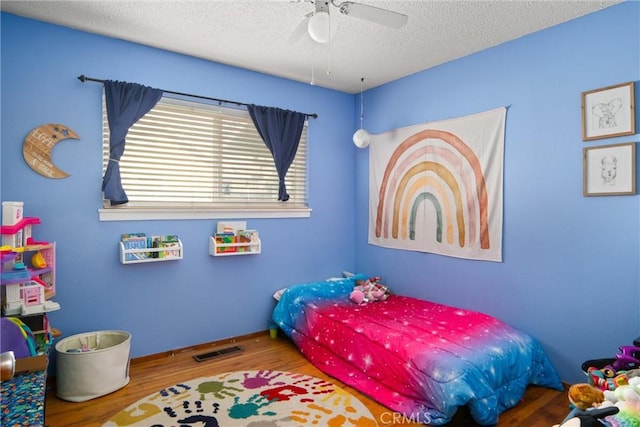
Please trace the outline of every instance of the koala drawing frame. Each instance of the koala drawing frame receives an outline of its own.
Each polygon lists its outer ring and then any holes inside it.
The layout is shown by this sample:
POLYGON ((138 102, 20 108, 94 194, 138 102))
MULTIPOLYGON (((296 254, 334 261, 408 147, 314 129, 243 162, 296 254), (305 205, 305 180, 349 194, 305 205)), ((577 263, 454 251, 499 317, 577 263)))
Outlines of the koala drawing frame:
POLYGON ((632 142, 583 148, 583 196, 630 195, 636 195, 636 142, 632 142))
POLYGON ((584 92, 582 92, 581 104, 582 116, 582 141, 635 134, 635 113, 634 90, 634 81, 619 84, 584 92))

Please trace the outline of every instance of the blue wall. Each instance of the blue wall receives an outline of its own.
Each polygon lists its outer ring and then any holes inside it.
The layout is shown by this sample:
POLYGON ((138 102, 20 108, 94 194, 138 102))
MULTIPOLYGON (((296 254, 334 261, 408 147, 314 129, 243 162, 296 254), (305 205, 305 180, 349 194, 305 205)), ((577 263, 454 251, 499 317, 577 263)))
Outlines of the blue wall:
POLYGON ((636 81, 636 106, 640 97, 640 2, 627 2, 376 88, 365 93, 365 126, 372 134, 423 122, 462 116, 508 105, 505 140, 503 263, 469 261, 429 254, 398 251, 367 245, 368 149, 356 153, 357 186, 356 265, 359 270, 374 272, 388 278, 392 289, 437 301, 488 312, 534 335, 542 342, 566 382, 583 382, 580 364, 587 359, 613 357, 620 345, 629 345, 640 333, 640 266, 639 196, 582 197, 582 149, 586 147, 639 140, 638 135, 583 142, 581 138, 581 92, 629 81, 636 81))
POLYGON ((638 136, 582 143, 580 128, 580 92, 640 78, 639 27, 640 3, 628 2, 365 92, 365 128, 375 133, 427 121, 456 117, 508 105, 505 146, 504 263, 481 262, 379 248, 367 244, 368 150, 356 150, 350 140, 359 123, 359 97, 22 18, 3 13, 1 25, 2 97, 1 200, 24 200, 26 215, 42 217, 35 237, 58 242, 58 301, 63 307, 49 318, 66 335, 92 330, 121 329, 132 331, 134 357, 266 329, 272 304, 271 293, 280 287, 339 274, 343 268, 381 275, 395 291, 491 313, 534 335, 542 342, 566 382, 584 381, 579 365, 587 358, 609 357, 640 334, 640 200, 638 196, 582 197, 582 147, 638 140, 638 136), (309 130, 309 183, 311 219, 248 220, 263 238, 263 253, 257 256, 213 258, 207 254, 207 239, 217 221, 98 222, 97 210, 101 204, 101 85, 77 81, 79 75, 132 81, 166 89, 318 113, 309 130), (45 179, 27 167, 21 155, 22 141, 31 129, 45 123, 64 123, 82 136, 57 145, 53 161, 72 176, 62 180, 45 179), (185 260, 135 265, 120 265, 116 246, 121 233, 179 234, 185 246, 185 260))
POLYGON ((132 332, 132 356, 136 357, 267 329, 273 304, 272 293, 283 286, 337 275, 354 266, 353 213, 354 185, 352 132, 353 96, 321 88, 52 25, 2 13, 2 140, 1 200, 24 200, 26 215, 40 217, 42 224, 35 228, 34 237, 57 242, 57 300, 63 308, 50 314, 51 324, 67 335, 95 330, 120 329, 132 332), (208 238, 215 229, 217 220, 99 222, 98 210, 101 206, 101 84, 81 82, 76 78, 81 74, 102 79, 124 80, 176 91, 319 114, 319 118, 310 121, 308 138, 310 219, 248 219, 249 227, 259 230, 264 245, 260 256, 214 257, 208 255, 208 238), (59 180, 47 179, 29 169, 22 156, 23 140, 33 128, 46 123, 64 123, 81 136, 80 140, 67 140, 57 145, 53 153, 54 163, 72 176, 59 180), (118 243, 121 233, 179 234, 185 248, 185 258, 179 261, 126 265, 119 263, 118 243))

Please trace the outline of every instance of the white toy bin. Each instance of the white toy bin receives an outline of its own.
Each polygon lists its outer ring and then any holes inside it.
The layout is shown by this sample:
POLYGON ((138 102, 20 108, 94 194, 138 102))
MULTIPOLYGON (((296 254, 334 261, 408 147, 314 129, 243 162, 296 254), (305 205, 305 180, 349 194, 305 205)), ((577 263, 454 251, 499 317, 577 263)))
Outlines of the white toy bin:
POLYGON ((124 331, 111 330, 83 333, 64 338, 55 344, 56 354, 56 395, 61 399, 74 402, 80 402, 96 398, 113 392, 127 385, 129 381, 129 371, 131 334, 124 331))

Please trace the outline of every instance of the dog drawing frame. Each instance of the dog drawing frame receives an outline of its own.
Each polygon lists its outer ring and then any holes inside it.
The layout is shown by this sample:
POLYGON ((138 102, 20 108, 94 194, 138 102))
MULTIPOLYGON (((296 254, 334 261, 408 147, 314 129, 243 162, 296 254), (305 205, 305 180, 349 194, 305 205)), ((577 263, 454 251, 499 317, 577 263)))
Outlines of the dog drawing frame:
POLYGON ((583 196, 636 195, 636 161, 635 142, 583 148, 583 196))
POLYGON ((635 114, 634 91, 634 81, 619 84, 584 92, 582 92, 581 102, 582 118, 582 141, 635 134, 635 114))

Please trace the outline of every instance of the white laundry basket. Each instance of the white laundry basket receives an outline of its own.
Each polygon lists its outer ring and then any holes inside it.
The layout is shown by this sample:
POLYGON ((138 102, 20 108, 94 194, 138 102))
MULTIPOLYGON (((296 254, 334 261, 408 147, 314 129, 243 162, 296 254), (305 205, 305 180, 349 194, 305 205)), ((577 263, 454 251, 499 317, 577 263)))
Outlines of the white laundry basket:
POLYGON ((71 336, 63 339, 56 343, 56 395, 61 399, 74 402, 80 402, 106 395, 127 385, 129 381, 129 371, 131 334, 127 332, 111 330, 84 333, 71 336))

